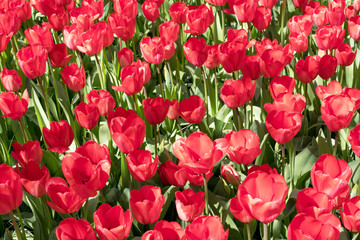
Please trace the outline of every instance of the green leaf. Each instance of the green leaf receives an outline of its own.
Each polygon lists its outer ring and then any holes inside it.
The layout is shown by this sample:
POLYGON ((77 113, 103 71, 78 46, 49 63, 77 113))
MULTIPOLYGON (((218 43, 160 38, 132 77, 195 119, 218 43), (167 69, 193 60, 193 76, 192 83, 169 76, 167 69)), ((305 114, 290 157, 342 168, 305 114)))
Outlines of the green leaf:
POLYGON ((307 147, 302 151, 295 157, 295 166, 294 173, 295 183, 298 184, 297 180, 306 174, 309 173, 313 165, 316 161, 318 157, 317 158, 316 151, 317 153, 317 148, 313 146, 308 146, 310 147, 307 147))
POLYGON ((61 166, 59 163, 58 158, 55 157, 52 152, 48 150, 44 150, 43 153, 43 157, 42 162, 49 170, 51 176, 63 177, 63 172, 62 174, 61 166))
POLYGON ((175 192, 179 190, 179 187, 173 186, 173 185, 169 187, 168 187, 163 195, 165 196, 165 202, 163 207, 161 213, 159 220, 162 220, 164 217, 167 211, 170 206, 171 202, 174 200, 175 196, 175 192))

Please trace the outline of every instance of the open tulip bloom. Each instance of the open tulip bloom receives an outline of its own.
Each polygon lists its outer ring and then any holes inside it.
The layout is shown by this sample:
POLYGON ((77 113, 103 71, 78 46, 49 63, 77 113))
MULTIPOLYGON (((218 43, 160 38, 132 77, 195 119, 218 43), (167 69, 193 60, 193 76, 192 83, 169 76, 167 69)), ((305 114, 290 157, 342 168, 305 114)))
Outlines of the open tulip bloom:
POLYGON ((173 240, 280 239, 298 240, 307 239, 357 239, 360 233, 360 114, 360 0, 203 0, 0 0, 0 239, 46 239, 83 240, 169 239, 173 240))

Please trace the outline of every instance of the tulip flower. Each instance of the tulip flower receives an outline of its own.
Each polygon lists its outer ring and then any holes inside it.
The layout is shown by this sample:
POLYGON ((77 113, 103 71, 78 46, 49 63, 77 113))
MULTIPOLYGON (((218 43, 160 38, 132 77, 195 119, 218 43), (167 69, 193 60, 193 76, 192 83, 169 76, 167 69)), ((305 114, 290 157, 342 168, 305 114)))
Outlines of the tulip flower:
POLYGON ((65 13, 57 14, 55 13, 48 16, 49 23, 47 24, 49 28, 53 29, 56 31, 63 31, 66 26, 69 26, 69 13, 67 12, 63 12, 65 13))
POLYGON ((200 123, 203 119, 205 115, 206 112, 205 103, 203 99, 196 95, 193 95, 186 99, 183 99, 179 104, 179 111, 180 115, 186 122, 191 123, 200 123))
POLYGON ((264 104, 264 108, 266 112, 271 113, 272 111, 281 112, 279 111, 294 112, 301 113, 304 109, 306 104, 306 100, 304 96, 299 94, 284 94, 279 97, 275 99, 273 103, 266 103, 264 104))
POLYGON ((187 240, 213 239, 222 240, 228 240, 229 230, 228 228, 225 232, 224 230, 221 221, 220 217, 216 216, 200 216, 194 220, 191 224, 187 225, 186 229, 185 230, 185 235, 187 240))
POLYGON ((165 119, 167 115, 170 103, 171 102, 167 99, 165 100, 161 97, 157 97, 153 99, 151 98, 144 99, 142 103, 143 105, 143 111, 146 118, 148 122, 152 125, 154 125, 162 123, 165 119))
POLYGON ((134 61, 134 55, 132 51, 128 48, 124 47, 126 48, 122 48, 118 53, 118 58, 120 66, 123 68, 133 63, 134 61))
POLYGON ((157 231, 159 231, 165 238, 167 237, 171 239, 174 239, 185 240, 185 232, 177 222, 170 222, 163 220, 161 220, 155 224, 154 230, 157 231))
POLYGON ((147 62, 157 64, 161 63, 164 57, 165 52, 164 51, 164 46, 165 46, 164 42, 161 38, 157 37, 153 37, 152 39, 149 37, 145 37, 140 43, 140 49, 142 54, 144 58, 147 62))
POLYGON ((171 20, 172 21, 167 21, 163 23, 159 26, 159 33, 160 37, 166 39, 167 42, 174 42, 177 40, 179 33, 179 26, 175 21, 171 20))
POLYGON ((152 22, 156 21, 158 19, 159 15, 159 6, 154 2, 149 0, 145 0, 145 1, 142 5, 142 10, 146 19, 152 22))
POLYGON ((335 74, 337 66, 337 60, 334 56, 326 55, 325 55, 320 59, 319 64, 319 76, 324 79, 328 79, 332 77, 335 74))
POLYGON ((29 45, 29 46, 24 47, 19 50, 16 55, 18 63, 20 67, 24 73, 28 78, 33 79, 41 76, 45 74, 46 68, 46 63, 48 56, 48 52, 41 46, 40 45, 34 46, 29 45))
POLYGON ((145 185, 139 190, 134 189, 130 193, 131 197, 130 198, 130 206, 132 213, 134 217, 139 223, 144 224, 150 224, 154 223, 158 220, 160 216, 161 210, 165 202, 165 197, 161 194, 161 190, 159 187, 155 187, 150 185, 145 185))
POLYGON ((95 240, 97 239, 96 235, 89 222, 83 219, 68 218, 64 220, 63 220, 56 229, 56 236, 58 240, 78 239, 79 240, 95 240))
POLYGON ((0 214, 7 214, 16 209, 21 205, 23 199, 23 195, 22 186, 19 175, 9 166, 5 164, 0 164, 0 196, 1 194, 0 203, 0 214))
MULTIPOLYGON (((109 24, 112 31, 115 35, 123 40, 123 41, 127 41, 131 39, 134 35, 135 31, 135 24, 136 22, 134 18, 126 16, 127 15, 120 15, 116 13, 111 13, 108 18, 108 24, 109 24)), ((137 6, 137 2, 133 5, 137 6)))
POLYGON ((357 41, 360 40, 360 35, 359 31, 360 27, 360 18, 359 16, 355 16, 355 17, 350 18, 348 22, 348 30, 350 35, 353 39, 357 41))
POLYGON ((22 80, 19 74, 14 70, 9 70, 5 68, 4 67, 0 74, 1 81, 4 87, 7 91, 15 92, 19 90, 21 88, 22 84, 22 80))
POLYGON ((42 27, 39 25, 35 25, 31 28, 29 28, 24 31, 25 35, 25 36, 27 40, 31 46, 41 46, 49 52, 51 51, 54 45, 51 32, 50 31, 46 25, 42 27))
POLYGON ((25 190, 32 195, 38 198, 40 198, 46 194, 46 186, 47 180, 48 182, 50 178, 50 174, 48 169, 44 166, 40 167, 37 162, 31 161, 21 170, 19 175, 20 175, 22 185, 23 185, 25 190))
POLYGON ((267 8, 263 6, 258 6, 255 13, 254 18, 252 21, 253 24, 258 31, 260 31, 264 30, 270 25, 272 14, 271 9, 267 8))
POLYGON ((4 92, 0 93, 0 108, 3 113, 2 117, 6 117, 14 120, 18 120, 23 116, 24 116, 27 110, 29 101, 29 98, 28 93, 26 88, 24 92, 23 93, 21 101, 19 97, 19 96, 12 92, 4 92))
POLYGON ((238 219, 240 222, 245 223, 250 223, 253 219, 247 212, 241 204, 242 203, 238 200, 240 199, 235 197, 231 199, 230 204, 230 212, 233 214, 234 218, 238 219))
POLYGON ((182 187, 185 186, 186 182, 188 181, 187 177, 187 173, 185 169, 177 165, 173 162, 169 161, 165 161, 167 162, 160 164, 158 171, 160 178, 163 184, 166 185, 170 184, 176 186, 182 187))
POLYGON ((244 0, 240 0, 234 2, 233 8, 236 16, 240 23, 241 22, 250 22, 254 19, 256 10, 258 6, 258 1, 244 0))
POLYGON ((59 43, 61 44, 54 44, 51 52, 49 52, 49 56, 50 60, 52 66, 57 67, 65 67, 72 57, 72 54, 68 55, 68 50, 65 44, 63 43, 59 43))
POLYGON ((198 39, 194 37, 191 37, 184 43, 183 48, 186 59, 192 64, 198 67, 202 66, 206 61, 208 56, 207 44, 203 38, 198 39))
POLYGON ((240 184, 241 178, 239 174, 233 167, 231 164, 226 164, 221 167, 221 171, 220 171, 222 176, 226 181, 235 186, 237 186, 240 184))
POLYGON ((48 127, 43 127, 43 133, 44 139, 46 143, 49 147, 48 149, 51 151, 59 153, 63 153, 68 150, 74 138, 74 134, 72 128, 69 124, 69 123, 63 120, 62 120, 58 122, 52 121, 50 124, 50 129, 46 128, 48 127))
POLYGON ((240 107, 249 102, 253 97, 255 93, 256 87, 256 82, 251 80, 251 78, 247 76, 244 76, 241 80, 237 80, 229 79, 225 81, 221 89, 221 92, 220 97, 228 107, 232 109, 240 107))
POLYGON ((36 140, 34 141, 27 141, 22 147, 19 143, 15 142, 12 145, 14 151, 12 152, 11 153, 14 159, 19 163, 21 167, 25 167, 28 163, 32 162, 36 162, 39 166, 40 165, 43 155, 42 148, 41 150, 40 143, 36 140))
POLYGON ((171 17, 172 20, 179 24, 187 23, 186 22, 187 8, 186 3, 182 2, 178 2, 174 3, 170 6, 169 13, 171 17))
POLYGON ((100 117, 99 111, 96 105, 92 103, 87 104, 84 102, 82 102, 74 108, 75 116, 77 121, 81 127, 91 130, 96 126, 99 120, 99 115, 100 117))
POLYGON ((131 213, 129 209, 124 212, 121 206, 116 206, 112 207, 108 204, 103 204, 94 212, 93 217, 96 231, 99 236, 100 240, 107 240, 116 239, 125 240, 129 234, 131 229, 133 219, 131 213))
POLYGON ((341 44, 343 42, 345 34, 345 30, 343 29, 339 26, 332 26, 331 25, 327 26, 319 27, 315 34, 315 40, 317 45, 321 50, 336 49, 340 43, 341 44))
POLYGON ((282 71, 287 63, 287 53, 283 50, 270 49, 266 50, 261 54, 260 67, 261 74, 266 78, 275 77, 279 75, 282 71))
POLYGON ((228 41, 220 45, 219 50, 219 57, 221 65, 223 66, 226 72, 231 73, 240 70, 241 64, 246 52, 246 45, 243 43, 236 41, 234 41, 230 42, 228 41))
POLYGON ((303 33, 297 34, 299 33, 291 33, 289 36, 289 41, 291 46, 293 50, 299 53, 305 52, 308 48, 308 37, 303 33))
POLYGON ((295 79, 291 77, 285 76, 281 76, 283 77, 276 77, 271 80, 269 86, 270 93, 273 99, 275 99, 285 94, 294 92, 295 86, 295 79))
POLYGON ((340 210, 341 215, 341 219, 343 223, 345 228, 351 231, 358 232, 360 231, 360 223, 358 215, 358 213, 360 209, 360 196, 356 196, 345 202, 344 202, 341 212, 340 210))
POLYGON ((309 83, 314 80, 317 76, 319 72, 319 68, 320 62, 319 58, 316 56, 307 56, 305 60, 301 59, 296 63, 295 68, 297 76, 300 81, 304 83, 309 83))
POLYGON ((191 222, 197 217, 201 215, 205 208, 205 204, 206 204, 204 199, 205 195, 205 192, 197 192, 197 193, 190 189, 187 189, 181 192, 179 191, 175 192, 175 196, 176 200, 175 202, 178 215, 181 220, 187 222, 191 222))
POLYGON ((204 4, 200 4, 202 5, 194 6, 191 5, 187 7, 186 20, 187 26, 188 24, 189 29, 184 31, 186 33, 190 33, 196 36, 200 35, 206 32, 207 28, 214 22, 214 15, 211 7, 209 8, 204 4))
POLYGON ((137 5, 137 1, 135 0, 121 1, 123 0, 114 0, 114 9, 116 13, 125 16, 136 19, 138 7, 137 5))
POLYGON ((75 91, 79 91, 85 87, 86 81, 85 71, 83 66, 79 69, 76 63, 72 63, 64 68, 60 73, 61 73, 61 78, 64 83, 72 90, 75 91))
POLYGON ((349 134, 348 139, 352 149, 356 156, 360 157, 360 124, 358 124, 355 128, 350 131, 349 134))
POLYGON ((150 73, 142 72, 139 64, 140 60, 137 61, 139 62, 133 63, 125 67, 121 70, 120 76, 122 84, 122 86, 113 86, 112 88, 117 91, 121 91, 128 95, 133 95, 140 92, 142 90, 143 86, 145 83, 144 78, 147 76, 151 77, 150 70, 148 65, 145 65, 145 70, 149 70, 147 71, 150 73))
POLYGON ((260 76, 260 55, 258 54, 254 55, 246 55, 242 60, 240 68, 243 75, 244 76, 248 76, 252 79, 250 80, 255 80, 259 78, 260 76))
POLYGON ((112 97, 110 93, 105 90, 101 89, 99 91, 95 90, 90 91, 86 96, 87 99, 89 103, 92 103, 96 105, 100 115, 104 116, 108 116, 109 113, 113 111, 116 105, 114 98, 112 97))
POLYGON ((151 155, 151 152, 147 150, 136 150, 127 155, 126 159, 129 170, 131 174, 137 181, 142 182, 151 179, 155 174, 158 166, 159 158, 160 157, 156 156, 153 162, 151 155))
POLYGON ((175 99, 174 99, 170 102, 169 103, 169 109, 167 113, 167 118, 171 119, 172 120, 176 120, 180 116, 179 109, 179 102, 175 99))
POLYGON ((1 13, 0 16, 0 32, 2 32, 4 33, 11 38, 13 36, 18 32, 21 26, 21 21, 18 16, 9 12, 7 13, 1 13))
POLYGON ((326 86, 320 86, 316 87, 316 93, 320 100, 324 101, 325 100, 329 97, 331 96, 340 95, 343 91, 341 84, 337 81, 332 81, 326 86))
POLYGON ((332 209, 332 207, 330 203, 329 198, 325 193, 319 192, 316 190, 312 188, 305 188, 298 193, 297 198, 296 206, 297 212, 298 214, 303 213, 314 216, 316 218, 321 215, 330 213, 332 209))
POLYGON ((306 37, 311 33, 313 24, 313 21, 310 15, 296 15, 291 18, 290 18, 288 22, 288 26, 290 33, 296 33, 298 34, 303 33, 306 37))
POLYGON ((355 52, 352 52, 352 49, 349 44, 343 43, 341 44, 339 44, 337 49, 335 51, 335 56, 337 60, 337 64, 338 64, 341 66, 347 66, 351 65, 354 61, 357 53, 357 49, 355 52))

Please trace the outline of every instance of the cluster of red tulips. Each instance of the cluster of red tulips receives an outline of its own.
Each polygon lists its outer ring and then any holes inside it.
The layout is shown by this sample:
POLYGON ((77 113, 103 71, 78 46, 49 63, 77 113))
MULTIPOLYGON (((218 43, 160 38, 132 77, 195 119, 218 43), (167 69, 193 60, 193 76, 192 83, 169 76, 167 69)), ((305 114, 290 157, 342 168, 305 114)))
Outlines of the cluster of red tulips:
POLYGON ((360 36, 360 1, 330 0, 183 0, 1 0, 0 5, 0 109, 3 114, 0 118, 0 239, 91 239, 111 240, 120 239, 163 240, 287 239, 291 240, 310 239, 357 239, 360 235, 360 89, 360 58, 357 53, 360 36))

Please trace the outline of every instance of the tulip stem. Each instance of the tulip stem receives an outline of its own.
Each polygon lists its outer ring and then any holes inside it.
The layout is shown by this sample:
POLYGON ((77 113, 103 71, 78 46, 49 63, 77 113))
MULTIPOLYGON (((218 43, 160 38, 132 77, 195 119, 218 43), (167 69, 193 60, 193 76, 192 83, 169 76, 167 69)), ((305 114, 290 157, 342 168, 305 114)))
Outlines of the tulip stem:
POLYGON ((204 184, 205 198, 205 210, 204 214, 207 215, 209 214, 208 203, 208 187, 207 182, 206 175, 204 172, 203 176, 204 180, 204 184))
POLYGON ((284 178, 285 170, 285 148, 284 144, 280 144, 282 152, 282 175, 284 178))
MULTIPOLYGON (((203 75, 204 85, 205 101, 206 106, 205 104, 206 109, 208 109, 209 105, 208 97, 207 82, 207 81, 204 68, 205 67, 201 66, 202 73, 203 75)), ((207 120, 207 124, 209 124, 209 114, 206 114, 207 120)))
POLYGON ((246 105, 245 103, 243 107, 244 109, 244 127, 246 130, 247 126, 247 112, 246 105))
POLYGON ((221 9, 221 15, 222 31, 222 40, 224 43, 225 39, 225 26, 224 11, 224 6, 222 6, 221 9))
MULTIPOLYGON (((53 84, 55 92, 56 99, 59 99, 59 97, 56 81, 53 71, 53 70, 50 60, 48 60, 49 69, 50 71, 53 82, 53 84)), ((58 118, 61 119, 60 114, 60 108, 59 101, 56 101, 57 109, 58 118)))
POLYGON ((23 124, 20 118, 19 121, 20 126, 24 139, 25 143, 26 142, 28 141, 24 128, 23 124))
POLYGON ((160 85, 160 89, 162 97, 165 98, 165 96, 162 82, 161 73, 159 63, 157 66, 158 77, 160 85))
POLYGON ((172 92, 174 89, 174 85, 172 72, 171 67, 169 61, 167 61, 168 70, 170 75, 171 84, 172 88, 172 92))
POLYGON ((18 238, 18 239, 22 240, 23 239, 19 228, 17 223, 11 210, 9 213, 9 214, 13 225, 16 232, 16 234, 18 238))
POLYGON ((251 240, 251 236, 252 238, 251 234, 250 227, 249 223, 246 223, 247 235, 248 240, 251 240))
POLYGON ((51 118, 48 102, 46 96, 45 90, 44 88, 41 80, 40 77, 37 77, 41 90, 42 91, 45 104, 46 110, 48 117, 49 122, 51 122, 51 118))
POLYGON ((307 105, 309 104, 308 97, 308 83, 304 83, 304 92, 305 100, 304 115, 304 122, 306 123, 305 126, 304 131, 304 133, 306 136, 308 131, 307 126, 307 105))
POLYGON ((6 63, 2 55, 2 53, 0 53, 0 55, 2 63, 2 69, 5 68, 6 68, 6 63))
POLYGON ((46 197, 44 196, 42 197, 41 198, 41 199, 43 203, 45 209, 46 215, 47 213, 49 223, 50 231, 51 232, 53 228, 52 219, 52 217, 46 202, 46 197))
POLYGON ((138 112, 138 107, 136 95, 137 94, 133 94, 134 107, 136 112, 138 112))
POLYGON ((341 86, 343 83, 343 79, 345 70, 345 66, 341 66, 341 75, 340 82, 341 86))
POLYGON ((176 122, 180 131, 181 136, 184 137, 184 135, 180 124, 177 118, 176 121, 176 122))
POLYGON ((182 30, 183 24, 180 24, 180 47, 182 48, 180 52, 181 52, 181 63, 183 68, 185 68, 184 63, 185 61, 183 47, 183 28, 182 30))
POLYGON ((21 227, 22 233, 25 240, 26 238, 25 233, 24 226, 20 210, 19 209, 19 208, 16 209, 18 216, 21 227))
POLYGON ((237 117, 238 123, 238 132, 241 128, 242 130, 242 121, 240 113, 237 107, 235 108, 234 109, 237 117))
POLYGON ((264 240, 268 240, 268 224, 267 223, 263 223, 264 231, 264 240))
POLYGON ((336 155, 338 144, 339 132, 337 132, 339 131, 335 132, 335 144, 333 150, 333 156, 337 157, 336 156, 336 155))
POLYGON ((154 135, 155 149, 155 157, 157 154, 157 124, 155 124, 154 127, 154 135))
POLYGON ((286 9, 286 4, 287 0, 283 0, 282 4, 281 17, 281 31, 280 29, 281 35, 281 42, 284 46, 284 28, 283 30, 284 26, 285 19, 286 9))
POLYGON ((101 68, 99 60, 97 54, 93 55, 95 56, 96 64, 100 79, 100 84, 102 89, 106 90, 106 83, 105 83, 101 68))
POLYGON ((89 129, 91 140, 94 141, 93 132, 92 133, 91 129, 89 129))
POLYGON ((88 199, 87 199, 84 206, 84 219, 87 220, 88 210, 88 199))

